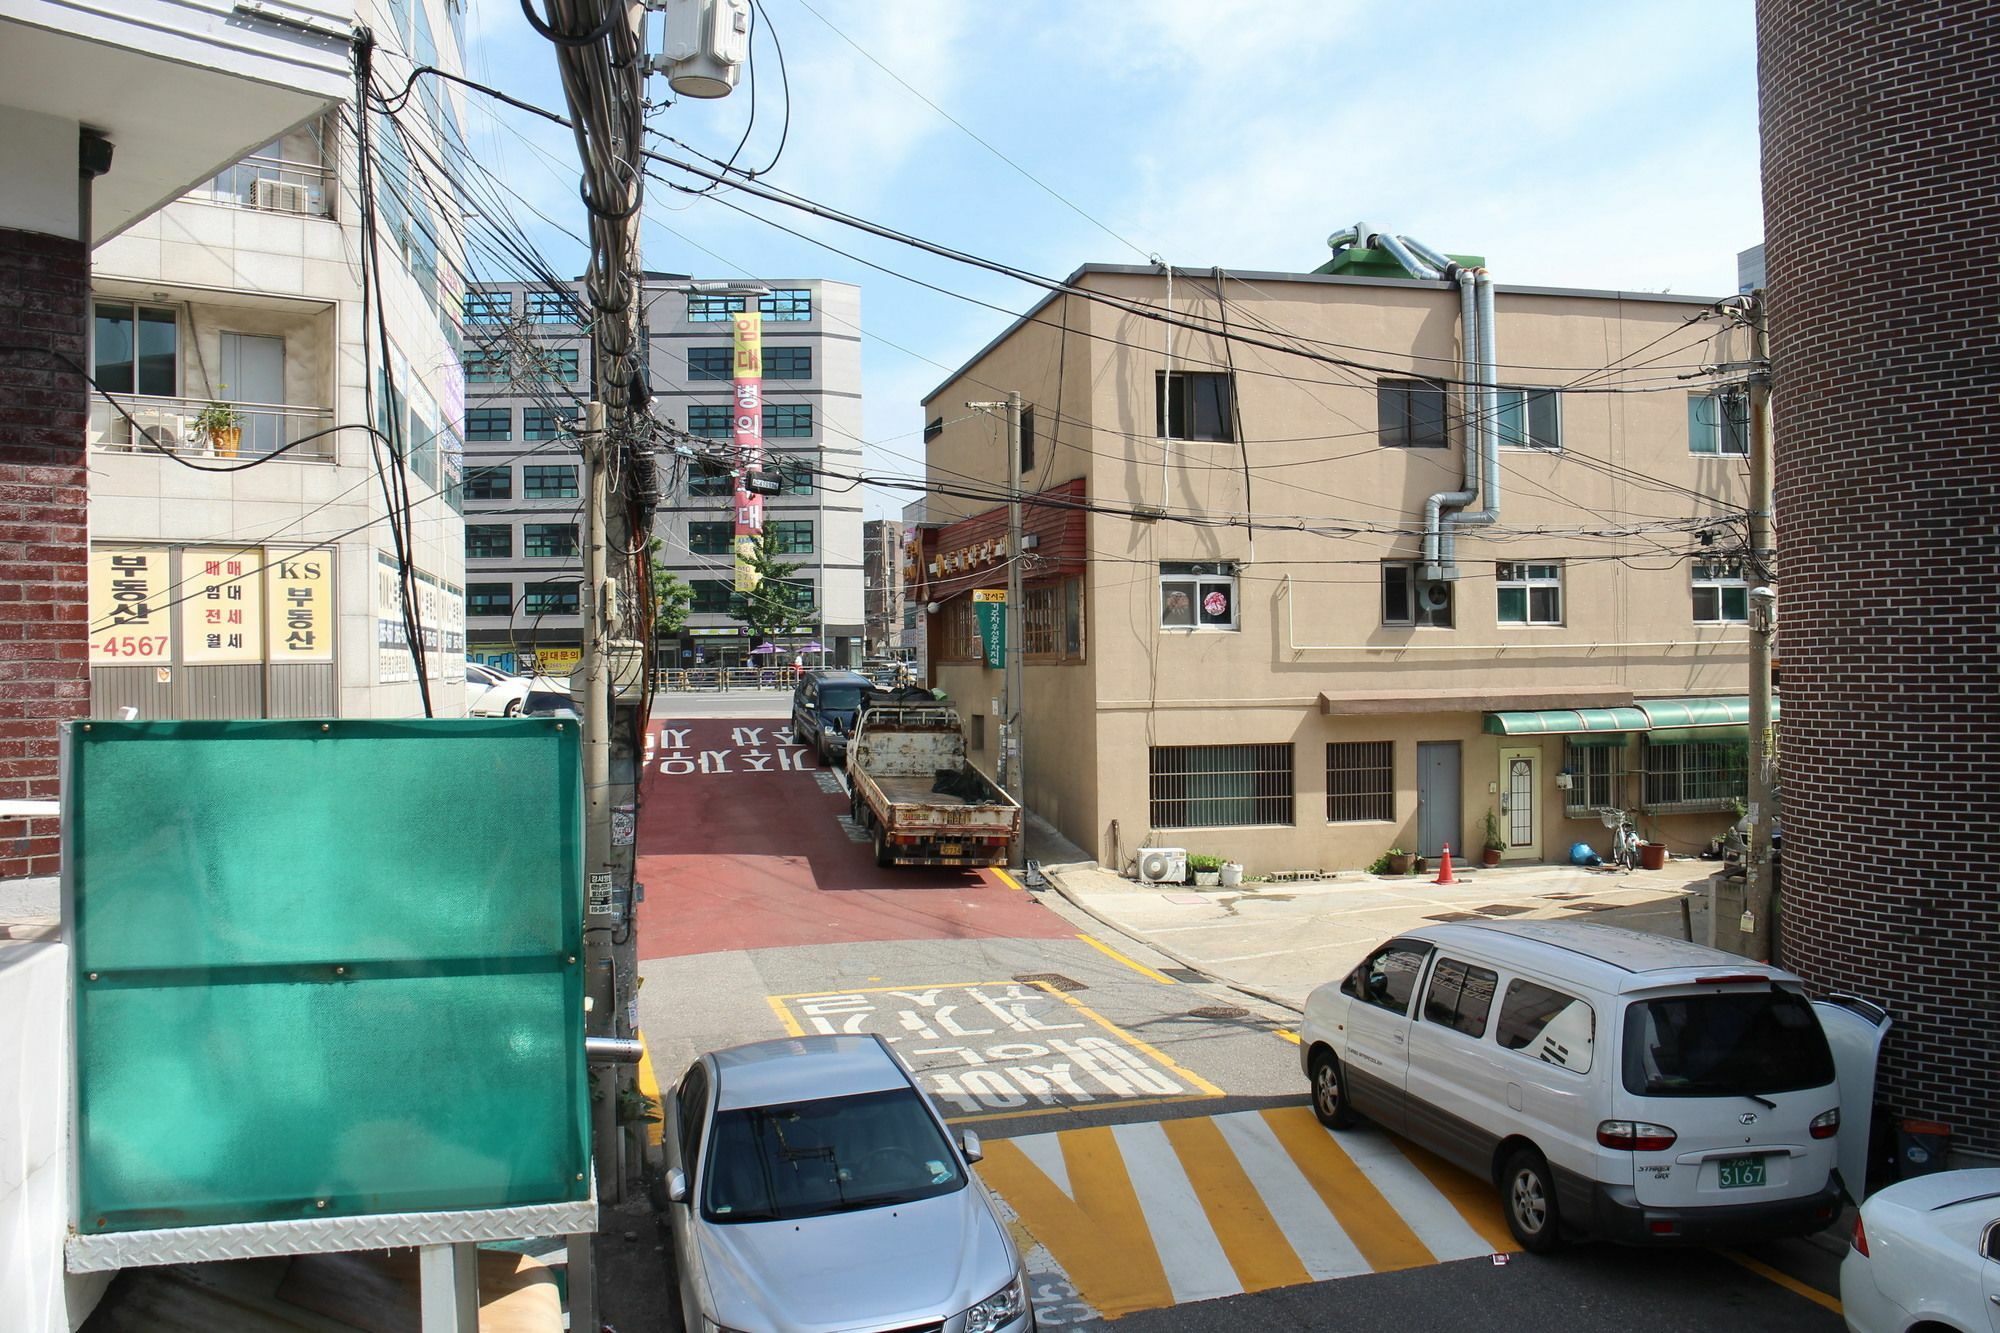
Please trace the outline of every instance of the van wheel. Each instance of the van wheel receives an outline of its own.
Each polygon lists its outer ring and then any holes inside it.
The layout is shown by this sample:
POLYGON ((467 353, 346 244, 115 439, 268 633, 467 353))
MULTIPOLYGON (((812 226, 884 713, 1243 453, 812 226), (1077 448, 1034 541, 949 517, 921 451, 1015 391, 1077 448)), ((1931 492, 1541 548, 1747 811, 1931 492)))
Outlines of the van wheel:
POLYGON ((1322 1124, 1333 1129, 1349 1129, 1355 1122, 1356 1116, 1350 1104, 1342 1070, 1336 1057, 1329 1051, 1320 1051, 1312 1057, 1310 1072, 1312 1104, 1315 1114, 1322 1124))
POLYGON ((875 862, 878 867, 889 867, 893 865, 892 853, 886 832, 882 827, 877 826, 873 835, 875 862))
POLYGON ((1506 1216, 1510 1231, 1523 1248, 1531 1253, 1548 1254, 1560 1244, 1558 1205, 1553 1182, 1546 1160, 1533 1148, 1520 1148, 1509 1155, 1503 1168, 1500 1182, 1506 1216))

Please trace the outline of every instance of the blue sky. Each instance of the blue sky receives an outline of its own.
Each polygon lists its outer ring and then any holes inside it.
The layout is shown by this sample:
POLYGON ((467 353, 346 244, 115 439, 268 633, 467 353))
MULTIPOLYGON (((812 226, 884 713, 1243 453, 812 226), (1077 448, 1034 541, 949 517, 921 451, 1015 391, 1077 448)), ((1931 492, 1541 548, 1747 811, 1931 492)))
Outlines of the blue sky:
MULTIPOLYGON (((1308 271, 1325 260, 1328 233, 1363 219, 1454 252, 1484 254, 1500 282, 1722 295, 1735 290, 1735 253, 1761 239, 1753 8, 1751 3, 1349 3, 1345 0, 764 0, 789 68, 790 137, 769 180, 789 190, 921 236, 1058 278, 1085 262, 1139 263, 1151 252, 1183 267, 1308 271), (1016 171, 857 52, 858 45, 1076 208, 1016 171)), ((870 470, 910 475, 920 471, 921 396, 1007 324, 1007 316, 882 275, 708 200, 650 185, 643 243, 647 267, 712 276, 824 276, 862 285, 865 415, 870 470)), ((573 144, 566 132, 501 108, 490 116, 473 94, 468 122, 484 162, 553 219, 578 227, 573 144)), ((529 30, 512 0, 480 0, 474 7, 467 72, 542 105, 562 108, 552 49, 529 30)), ((902 273, 1019 312, 1037 296, 1025 286, 743 198, 743 205, 902 273)), ((681 101, 654 116, 655 127, 711 155, 727 157, 751 109, 747 86, 720 102, 681 101)), ((741 162, 762 168, 776 146, 785 106, 768 37, 756 41, 757 122, 741 162)), ((580 247, 522 214, 558 272, 580 272, 580 247)), ((882 490, 869 497, 871 517, 898 512, 908 495, 882 490)))

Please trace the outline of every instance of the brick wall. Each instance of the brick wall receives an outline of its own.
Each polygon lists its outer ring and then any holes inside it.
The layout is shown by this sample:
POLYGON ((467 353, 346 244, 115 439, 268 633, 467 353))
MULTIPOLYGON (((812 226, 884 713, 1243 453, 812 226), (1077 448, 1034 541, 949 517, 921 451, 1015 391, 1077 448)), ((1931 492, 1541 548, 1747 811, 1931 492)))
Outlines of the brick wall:
MULTIPOLYGON (((0 351, 0 799, 53 799, 57 793, 58 722, 87 712, 86 387, 72 370, 33 352, 0 351)), ((0 346, 56 350, 81 363, 86 355, 89 255, 81 242, 0 228, 0 346)), ((56 873, 60 862, 56 821, 0 821, 0 878, 56 873)))
POLYGON ((1988 0, 1760 0, 1758 10, 1767 258, 1774 374, 1783 695, 1784 956, 1814 984, 1880 999, 1895 1015, 1881 1091, 1894 1112, 1951 1122, 1961 1147, 2000 1153, 2000 784, 2000 304, 2000 9, 1988 0))

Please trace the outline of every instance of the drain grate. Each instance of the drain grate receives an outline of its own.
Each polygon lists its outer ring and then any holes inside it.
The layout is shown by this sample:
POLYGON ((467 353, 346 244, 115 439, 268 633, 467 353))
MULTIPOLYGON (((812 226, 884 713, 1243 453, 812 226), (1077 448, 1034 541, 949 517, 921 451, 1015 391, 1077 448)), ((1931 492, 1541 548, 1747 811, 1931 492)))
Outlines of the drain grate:
POLYGON ((1086 984, 1064 975, 1052 973, 1017 974, 1012 980, 1026 984, 1040 984, 1061 992, 1073 992, 1088 989, 1086 984))
POLYGON ((1523 905, 1507 904, 1493 904, 1480 907, 1476 910, 1480 915, 1489 916, 1510 916, 1524 913, 1533 909, 1523 905))
POLYGON ((1461 912, 1450 912, 1428 916, 1424 919, 1440 922, 1453 922, 1482 919, 1477 913, 1461 912))
POLYGON ((1189 1017, 1215 1021, 1237 1021, 1252 1017, 1251 1012, 1244 1008, 1229 1006, 1203 1006, 1188 1011, 1189 1017))
POLYGON ((1167 976, 1184 983, 1198 984, 1206 982, 1210 979, 1201 973, 1188 968, 1176 967, 1157 969, 1167 976))

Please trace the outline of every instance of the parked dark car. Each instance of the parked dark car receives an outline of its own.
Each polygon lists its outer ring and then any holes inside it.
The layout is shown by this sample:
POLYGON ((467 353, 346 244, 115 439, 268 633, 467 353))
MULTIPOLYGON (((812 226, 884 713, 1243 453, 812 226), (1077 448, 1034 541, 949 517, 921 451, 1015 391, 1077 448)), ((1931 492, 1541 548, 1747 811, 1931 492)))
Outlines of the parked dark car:
POLYGON ((794 690, 792 726, 798 743, 812 745, 823 764, 831 766, 844 761, 847 738, 852 733, 865 696, 872 683, 865 675, 846 669, 820 669, 807 672, 794 690))

